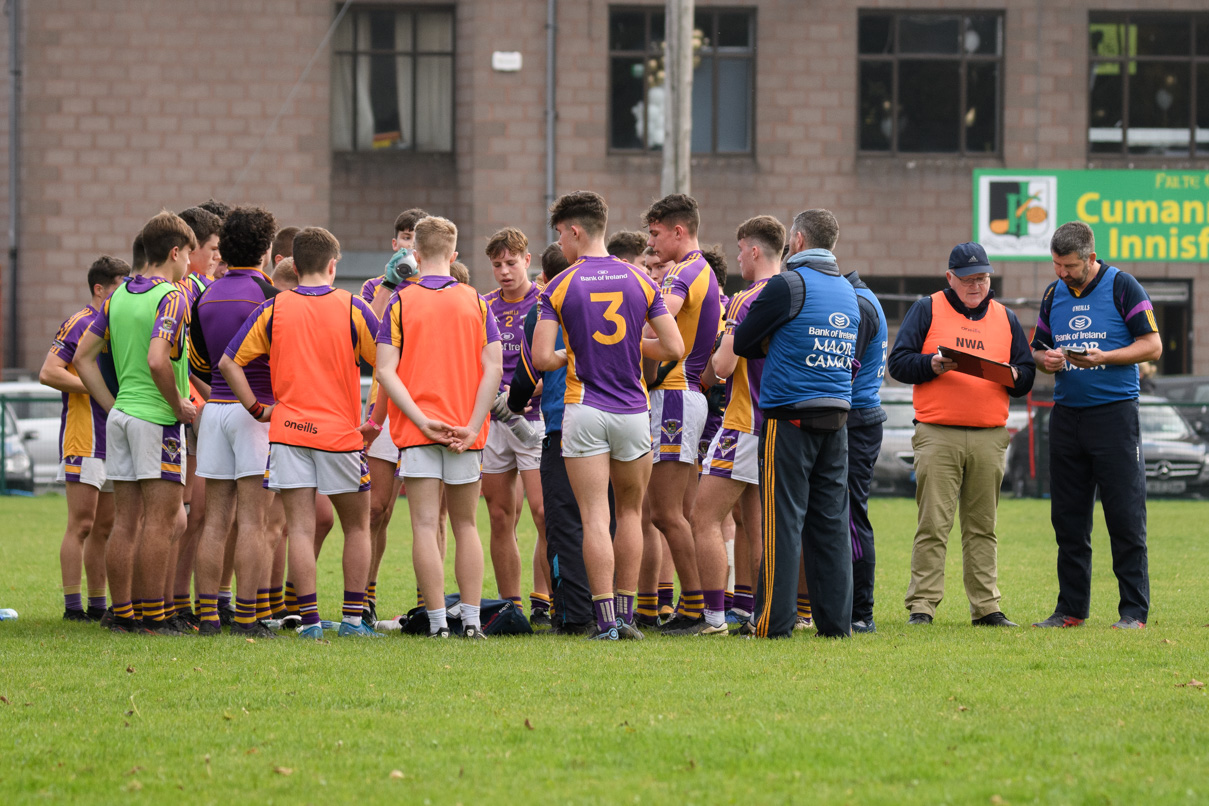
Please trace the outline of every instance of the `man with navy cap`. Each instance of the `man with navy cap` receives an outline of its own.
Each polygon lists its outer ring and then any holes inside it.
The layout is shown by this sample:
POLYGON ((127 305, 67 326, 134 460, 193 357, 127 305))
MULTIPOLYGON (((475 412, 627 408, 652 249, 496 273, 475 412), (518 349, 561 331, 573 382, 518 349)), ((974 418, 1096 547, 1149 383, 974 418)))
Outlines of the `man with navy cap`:
POLYGON ((887 363, 893 379, 913 385, 916 431, 912 441, 917 488, 918 522, 912 551, 911 577, 905 601, 911 625, 930 625, 943 595, 946 544, 956 512, 960 511, 964 580, 973 625, 1016 627, 1001 611, 997 575, 996 515, 1009 437, 1006 427, 1009 397, 1024 397, 1032 387, 1036 368, 1026 335, 1014 313, 993 299, 990 280, 993 270, 981 245, 965 242, 952 249, 946 274, 948 287, 914 303, 904 319, 887 363), (942 346, 1009 365, 1014 383, 1010 386, 958 371, 955 360, 940 355, 942 346))

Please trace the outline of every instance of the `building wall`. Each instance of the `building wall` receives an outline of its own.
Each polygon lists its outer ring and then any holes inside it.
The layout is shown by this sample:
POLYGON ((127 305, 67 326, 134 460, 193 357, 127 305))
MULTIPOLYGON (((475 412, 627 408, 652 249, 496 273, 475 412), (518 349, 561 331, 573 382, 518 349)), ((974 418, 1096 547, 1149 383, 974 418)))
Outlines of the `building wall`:
MULTIPOLYGON (((202 6, 137 0, 101 4, 84 0, 42 0, 26 4, 24 215, 22 365, 37 368, 57 324, 85 300, 83 269, 102 251, 128 256, 130 240, 144 220, 164 206, 175 211, 208 198, 265 204, 284 224, 329 226, 347 251, 386 252, 395 214, 414 205, 454 219, 461 231, 459 251, 483 291, 492 285, 482 244, 501 225, 518 225, 529 234, 535 255, 545 246, 545 2, 541 0, 449 0, 456 7, 454 145, 452 154, 331 154, 329 122, 330 54, 323 52, 250 166, 248 162, 331 21, 336 5, 328 0, 215 0, 202 6), (524 68, 516 73, 494 72, 489 64, 494 50, 521 51, 524 68), (180 47, 164 48, 166 31, 181 32, 180 47)), ((692 186, 703 212, 702 242, 732 249, 735 226, 750 215, 767 212, 787 221, 804 207, 829 207, 842 224, 837 254, 843 267, 869 275, 935 276, 940 284, 950 246, 971 238, 971 170, 980 167, 1068 169, 1188 167, 1177 162, 1087 160, 1087 15, 1090 10, 1204 9, 1203 0, 1073 0, 1060 4, 1021 0, 834 0, 698 0, 698 6, 755 7, 757 16, 755 149, 751 156, 694 158, 692 186), (897 9, 1004 9, 1003 156, 989 159, 861 156, 857 152, 857 12, 881 6, 897 9)), ((610 230, 639 228, 641 212, 659 195, 660 156, 610 153, 607 145, 609 1, 558 1, 556 190, 597 189, 610 203, 610 230)), ((1209 265, 1140 263, 1123 267, 1144 278, 1192 278, 1196 320, 1209 318, 1209 265)), ((1006 297, 1038 297, 1053 275, 1048 263, 1001 263, 1006 297)), ((1193 329, 1193 371, 1209 375, 1209 328, 1193 329)))

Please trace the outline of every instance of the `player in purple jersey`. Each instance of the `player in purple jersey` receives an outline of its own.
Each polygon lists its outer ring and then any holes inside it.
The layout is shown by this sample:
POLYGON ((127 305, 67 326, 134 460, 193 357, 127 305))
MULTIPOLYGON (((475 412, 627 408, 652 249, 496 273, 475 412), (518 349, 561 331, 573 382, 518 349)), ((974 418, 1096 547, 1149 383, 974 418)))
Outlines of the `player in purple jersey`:
POLYGON ((130 272, 129 266, 119 259, 105 255, 94 262, 88 272, 91 303, 63 323, 46 357, 39 375, 39 382, 62 392, 63 404, 60 437, 60 480, 65 482, 68 510, 67 527, 60 549, 60 561, 65 603, 64 620, 98 622, 106 610, 106 589, 105 548, 113 522, 113 484, 104 473, 106 412, 97 402, 93 401, 71 364, 81 337, 91 324, 105 300, 130 272), (88 605, 86 611, 81 598, 81 565, 88 574, 88 605))
MULTIPOLYGON (((240 402, 217 367, 220 358, 252 312, 278 292, 265 274, 277 225, 272 214, 260 208, 236 207, 222 225, 221 240, 229 271, 207 288, 193 305, 190 358, 194 371, 209 376, 212 389, 200 419, 197 474, 205 480, 207 516, 197 555, 197 586, 201 634, 210 635, 221 633, 218 593, 228 535, 233 523, 238 523, 235 552, 236 620, 232 632, 247 636, 272 637, 272 633, 254 617, 262 599, 261 615, 265 617, 270 597, 269 580, 277 530, 266 529, 266 515, 274 495, 262 486, 269 448, 268 425, 257 421, 240 402)), ((267 357, 261 356, 245 367, 246 378, 259 403, 266 406, 274 403, 267 357)))
POLYGON ((675 362, 683 353, 684 343, 654 284, 640 269, 608 255, 603 241, 608 209, 602 197, 587 190, 561 196, 551 207, 549 224, 559 232, 559 243, 571 266, 551 281, 543 293, 532 345, 535 368, 547 372, 567 366, 562 452, 584 525, 583 551, 597 624, 597 638, 616 640, 621 636, 640 638, 641 634, 633 625, 633 606, 642 548, 642 501, 650 475, 649 402, 642 377, 641 358, 675 362), (615 498, 616 536, 610 546, 608 490, 611 481, 615 498), (560 324, 564 334, 565 350, 554 350, 560 324), (656 338, 642 338, 643 326, 649 322, 656 338))
POLYGON ((512 417, 507 410, 508 386, 519 362, 524 338, 524 322, 530 310, 537 302, 540 290, 527 276, 531 260, 527 237, 517 228, 507 227, 495 233, 488 241, 485 250, 499 288, 484 295, 499 327, 503 352, 503 373, 492 419, 497 424, 489 432, 483 455, 482 492, 487 504, 491 526, 491 557, 500 597, 511 600, 521 609, 521 559, 517 544, 516 526, 519 520, 522 500, 517 484, 518 474, 538 533, 533 559, 533 589, 530 595, 531 617, 536 626, 550 626, 549 607, 551 602, 548 561, 546 557, 545 522, 540 474, 541 442, 544 432, 540 409, 540 390, 534 394, 524 415, 532 424, 531 437, 526 440, 516 434, 508 424, 512 417))

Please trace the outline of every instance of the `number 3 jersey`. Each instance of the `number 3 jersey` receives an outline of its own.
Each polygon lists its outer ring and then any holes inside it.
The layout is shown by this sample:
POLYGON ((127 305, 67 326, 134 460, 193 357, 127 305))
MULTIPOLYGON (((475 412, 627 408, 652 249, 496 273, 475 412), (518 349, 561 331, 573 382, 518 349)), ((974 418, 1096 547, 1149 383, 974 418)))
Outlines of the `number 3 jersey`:
POLYGON ((657 286, 643 271, 615 257, 583 257, 548 284, 540 299, 539 320, 556 320, 563 328, 568 362, 565 403, 581 403, 609 413, 628 414, 649 411, 649 401, 642 375, 641 339, 644 325, 649 320, 668 313, 657 286))
MULTIPOLYGON (((508 300, 500 288, 483 296, 498 324, 503 355, 503 371, 499 391, 503 391, 505 385, 510 384, 521 356, 522 346, 525 339, 524 330, 524 322, 530 310, 538 301, 541 290, 536 284, 531 284, 526 294, 517 300, 508 300)), ((536 394, 530 400, 531 411, 525 416, 529 419, 535 421, 540 418, 540 394, 536 394)), ((498 419, 493 412, 491 418, 498 419)))

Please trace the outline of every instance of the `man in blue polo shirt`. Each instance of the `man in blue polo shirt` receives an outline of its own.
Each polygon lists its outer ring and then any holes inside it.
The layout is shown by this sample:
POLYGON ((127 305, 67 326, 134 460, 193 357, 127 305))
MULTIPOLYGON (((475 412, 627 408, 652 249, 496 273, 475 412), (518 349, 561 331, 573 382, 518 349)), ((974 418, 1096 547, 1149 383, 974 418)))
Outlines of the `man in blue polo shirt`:
POLYGON ((1091 536, 1095 491, 1099 488, 1120 593, 1118 629, 1144 628, 1149 610, 1145 472, 1140 442, 1138 407, 1139 383, 1138 364, 1160 358, 1162 346, 1150 300, 1135 278, 1097 260, 1092 229, 1080 221, 1059 226, 1050 243, 1057 280, 1045 290, 1032 345, 1035 361, 1039 370, 1056 375, 1050 429, 1051 517, 1057 539, 1059 593, 1055 612, 1036 627, 1076 627, 1089 617, 1092 551, 1091 536))

